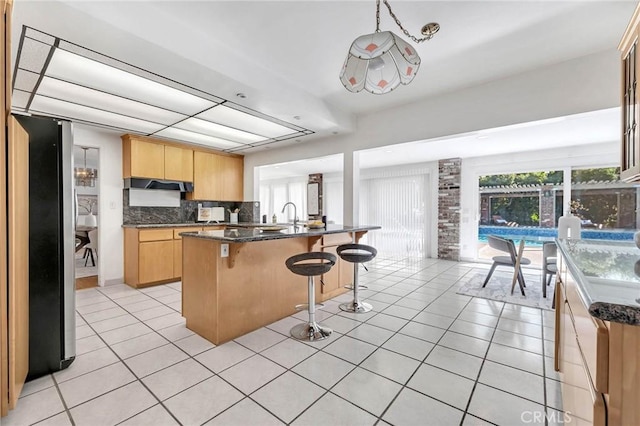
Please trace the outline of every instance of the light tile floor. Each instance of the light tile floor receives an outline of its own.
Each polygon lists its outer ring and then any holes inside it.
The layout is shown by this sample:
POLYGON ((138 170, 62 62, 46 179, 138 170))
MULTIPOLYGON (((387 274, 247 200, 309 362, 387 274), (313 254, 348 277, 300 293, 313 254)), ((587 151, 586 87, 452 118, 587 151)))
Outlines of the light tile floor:
MULTIPOLYGON (((350 293, 326 302, 318 317, 335 332, 328 340, 305 344, 289 337, 289 328, 306 319, 306 310, 217 347, 187 329, 180 313, 180 282, 138 290, 122 285, 77 291, 77 358, 70 368, 27 383, 16 409, 1 421, 5 425, 234 425, 388 425, 457 425, 554 423, 545 419, 562 419, 560 386, 553 369, 553 312, 455 294, 459 284, 488 266, 429 259, 403 259, 377 258, 361 273, 361 282, 370 288, 362 293, 375 308, 371 313, 356 315, 340 311, 339 303, 350 300, 350 293)), ((538 284, 540 276, 530 276, 526 281, 538 284)))

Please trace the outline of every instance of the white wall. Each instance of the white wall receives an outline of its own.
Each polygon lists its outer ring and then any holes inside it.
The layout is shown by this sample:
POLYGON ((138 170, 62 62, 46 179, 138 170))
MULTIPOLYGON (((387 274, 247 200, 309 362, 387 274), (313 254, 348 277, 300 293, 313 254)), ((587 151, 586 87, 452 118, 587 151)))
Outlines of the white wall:
POLYGON ((123 181, 122 176, 122 144, 119 134, 114 132, 76 124, 74 128, 74 144, 99 149, 98 183, 99 201, 98 225, 99 233, 98 265, 99 275, 99 285, 122 283, 124 275, 122 213, 123 209, 122 198, 123 181))
POLYGON ((463 159, 462 163, 461 186, 461 227, 460 232, 461 260, 472 260, 476 258, 478 232, 477 225, 480 217, 478 185, 480 176, 491 174, 501 174, 523 172, 559 170, 568 167, 601 167, 618 166, 620 161, 619 146, 618 142, 603 142, 605 143, 540 151, 531 151, 524 153, 480 157, 463 159))
MULTIPOLYGON (((350 134, 302 143, 280 149, 272 149, 245 155, 245 199, 255 199, 257 190, 254 186, 254 167, 258 166, 342 153, 345 155, 345 223, 351 223, 347 215, 352 216, 350 199, 353 193, 352 183, 349 178, 358 174, 346 169, 352 166, 352 153, 360 150, 400 143, 424 140, 526 122, 615 107, 619 105, 619 53, 612 49, 488 83, 364 116, 358 117, 356 131, 350 134)), ((421 161, 435 161, 437 157, 421 161)), ((411 90, 410 85, 401 90, 411 90)), ((460 157, 464 157, 464 152, 460 152, 460 157)))

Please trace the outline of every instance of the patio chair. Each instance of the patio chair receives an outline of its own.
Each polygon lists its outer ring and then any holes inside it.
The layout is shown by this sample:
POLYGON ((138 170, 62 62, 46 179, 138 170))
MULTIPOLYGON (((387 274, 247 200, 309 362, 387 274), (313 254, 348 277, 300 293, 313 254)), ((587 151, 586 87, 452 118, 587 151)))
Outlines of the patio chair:
MULTIPOLYGON (((495 270, 499 266, 506 266, 515 267, 517 256, 517 254, 514 241, 491 235, 490 234, 487 238, 489 246, 492 248, 510 254, 507 256, 496 256, 492 257, 493 263, 487 276, 482 286, 483 289, 486 286, 495 270)), ((517 274, 517 279, 522 295, 525 296, 524 288, 526 287, 522 271, 519 266, 517 274)), ((526 265, 531 263, 530 259, 522 257, 519 265, 526 265)))
POLYGON ((508 223, 506 220, 499 215, 492 215, 492 221, 494 225, 503 226, 507 225, 508 223))
POLYGON ((546 287, 549 286, 554 275, 557 274, 557 246, 555 242, 551 241, 543 243, 542 254, 542 289, 543 297, 546 298, 547 294, 546 287))

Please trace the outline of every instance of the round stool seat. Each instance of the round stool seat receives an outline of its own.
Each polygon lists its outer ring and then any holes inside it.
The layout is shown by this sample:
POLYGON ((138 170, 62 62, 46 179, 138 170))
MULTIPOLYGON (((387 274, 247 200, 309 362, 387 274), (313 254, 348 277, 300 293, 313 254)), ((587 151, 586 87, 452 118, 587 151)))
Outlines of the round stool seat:
POLYGON ((290 271, 296 274, 309 277, 312 276, 318 276, 327 273, 334 266, 337 259, 335 255, 327 252, 309 252, 292 256, 286 260, 285 264, 290 271), (308 261, 320 260, 323 262, 317 263, 312 263, 308 261))
POLYGON ((344 260, 353 263, 362 263, 367 262, 375 258, 377 254, 377 250, 373 247, 367 245, 361 244, 344 244, 337 247, 336 251, 339 256, 344 260))

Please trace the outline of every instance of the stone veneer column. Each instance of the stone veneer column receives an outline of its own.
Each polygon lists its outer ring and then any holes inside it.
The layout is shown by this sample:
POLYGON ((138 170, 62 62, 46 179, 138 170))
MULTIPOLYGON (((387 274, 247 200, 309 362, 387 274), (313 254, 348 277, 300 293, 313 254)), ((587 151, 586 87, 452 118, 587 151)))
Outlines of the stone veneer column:
POLYGON ((439 160, 438 191, 438 258, 458 261, 460 257, 460 212, 461 206, 460 195, 461 173, 461 158, 439 160))
POLYGON ((539 227, 551 228, 556 227, 555 218, 556 197, 556 193, 552 185, 542 185, 540 193, 540 202, 539 206, 540 214, 539 227))

